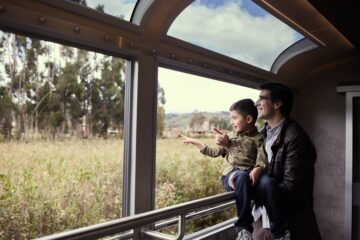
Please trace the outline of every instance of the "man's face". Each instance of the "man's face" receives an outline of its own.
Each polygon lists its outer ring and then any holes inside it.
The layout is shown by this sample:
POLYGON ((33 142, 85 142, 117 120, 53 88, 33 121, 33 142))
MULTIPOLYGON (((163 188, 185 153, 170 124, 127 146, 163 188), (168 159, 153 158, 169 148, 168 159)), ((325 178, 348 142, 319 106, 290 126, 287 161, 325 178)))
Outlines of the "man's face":
POLYGON ((258 118, 261 119, 267 120, 272 119, 270 118, 274 116, 276 110, 275 105, 271 100, 270 97, 270 91, 268 90, 261 90, 259 96, 259 97, 255 104, 258 110, 258 118))

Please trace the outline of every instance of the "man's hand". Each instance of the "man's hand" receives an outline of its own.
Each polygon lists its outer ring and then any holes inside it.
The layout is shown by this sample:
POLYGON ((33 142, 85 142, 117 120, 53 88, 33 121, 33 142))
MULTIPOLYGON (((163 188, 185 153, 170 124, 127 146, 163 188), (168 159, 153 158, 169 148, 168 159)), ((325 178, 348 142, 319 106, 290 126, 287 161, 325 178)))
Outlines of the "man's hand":
POLYGON ((251 185, 254 186, 258 183, 258 181, 263 169, 261 168, 263 167, 256 167, 250 172, 249 176, 252 183, 251 185))
POLYGON ((227 149, 229 148, 229 139, 228 135, 225 135, 227 134, 221 132, 219 129, 215 128, 214 127, 214 131, 218 133, 218 135, 216 137, 216 144, 227 149))

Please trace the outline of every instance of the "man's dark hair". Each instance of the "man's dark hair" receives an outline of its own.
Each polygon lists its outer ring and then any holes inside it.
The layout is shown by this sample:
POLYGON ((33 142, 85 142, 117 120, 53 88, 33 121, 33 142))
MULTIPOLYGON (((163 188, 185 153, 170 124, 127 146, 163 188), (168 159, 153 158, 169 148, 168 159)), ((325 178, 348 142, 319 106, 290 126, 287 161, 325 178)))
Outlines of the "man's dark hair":
POLYGON ((257 119, 258 113, 257 109, 252 99, 242 99, 232 104, 229 110, 238 112, 239 114, 245 117, 249 115, 252 116, 253 120, 253 123, 255 123, 257 119))
POLYGON ((268 82, 268 83, 261 84, 259 87, 260 90, 268 90, 270 93, 270 98, 272 102, 280 101, 282 104, 280 108, 280 111, 285 117, 289 117, 292 109, 293 101, 294 97, 292 92, 290 88, 284 84, 272 82, 268 82))

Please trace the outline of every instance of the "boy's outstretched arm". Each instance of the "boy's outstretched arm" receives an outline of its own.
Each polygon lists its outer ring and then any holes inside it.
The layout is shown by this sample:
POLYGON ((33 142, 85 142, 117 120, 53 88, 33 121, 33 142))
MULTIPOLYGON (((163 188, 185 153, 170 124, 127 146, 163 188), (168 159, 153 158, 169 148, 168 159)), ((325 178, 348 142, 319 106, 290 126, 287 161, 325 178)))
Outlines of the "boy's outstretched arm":
POLYGON ((204 147, 205 149, 205 144, 202 143, 195 139, 191 138, 188 137, 184 135, 180 135, 183 140, 183 144, 188 145, 186 144, 191 144, 195 146, 199 149, 202 150, 204 147))

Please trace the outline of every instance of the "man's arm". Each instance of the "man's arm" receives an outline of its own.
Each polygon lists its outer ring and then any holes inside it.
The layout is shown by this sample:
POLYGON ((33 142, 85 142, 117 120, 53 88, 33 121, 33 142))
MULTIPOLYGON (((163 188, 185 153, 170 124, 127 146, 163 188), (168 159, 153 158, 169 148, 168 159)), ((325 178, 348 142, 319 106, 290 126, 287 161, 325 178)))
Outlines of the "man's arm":
POLYGON ((296 184, 302 176, 299 176, 300 172, 300 167, 304 165, 307 161, 306 157, 306 151, 309 140, 304 137, 301 133, 295 131, 291 131, 291 137, 285 135, 285 144, 287 145, 286 150, 285 156, 283 168, 283 181, 279 184, 281 188, 287 191, 293 191, 296 186, 296 184))

